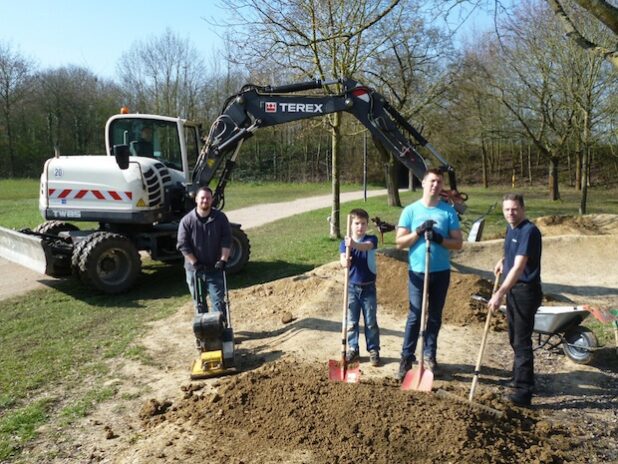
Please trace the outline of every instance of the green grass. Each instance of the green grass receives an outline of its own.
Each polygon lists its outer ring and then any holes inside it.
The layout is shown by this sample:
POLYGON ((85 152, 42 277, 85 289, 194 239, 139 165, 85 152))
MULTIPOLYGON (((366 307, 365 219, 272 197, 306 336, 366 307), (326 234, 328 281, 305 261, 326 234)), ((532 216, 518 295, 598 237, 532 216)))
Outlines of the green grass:
MULTIPOLYGON (((118 358, 139 359, 146 363, 155 363, 135 341, 146 331, 148 322, 168 317, 189 300, 181 267, 147 262, 136 287, 126 294, 114 296, 97 295, 74 280, 63 281, 50 288, 38 290, 0 302, 0 431, 0 461, 15 459, 23 445, 36 436, 36 429, 47 422, 66 427, 75 420, 88 414, 94 405, 118 394, 113 388, 84 387, 98 384, 107 375, 106 360, 118 358), (63 391, 63 401, 52 400, 56 391, 63 391), (98 381, 85 383, 85 378, 98 381)), ((284 219, 248 231, 252 249, 251 261, 243 273, 230 279, 231 288, 239 288, 297 274, 337 259, 338 241, 328 238, 330 207, 284 219)), ((283 201, 305 196, 330 193, 330 184, 232 184, 229 189, 226 211, 259 203, 283 201)), ((0 225, 12 227, 34 226, 39 223, 36 197, 39 183, 29 181, 0 181, 0 225)), ((552 214, 577 214, 579 202, 578 193, 563 187, 561 202, 549 202, 543 188, 524 190, 530 217, 552 214)), ((470 195, 464 224, 482 214, 510 188, 461 188, 470 195)), ((402 208, 386 206, 385 196, 342 204, 342 223, 350 208, 360 207, 388 222, 397 223, 402 208)), ((618 213, 617 192, 593 189, 590 193, 589 213, 618 213)), ((486 238, 501 236, 505 227, 499 206, 488 218, 485 233, 486 238)), ((399 192, 404 205, 420 198, 420 192, 403 191, 399 192)), ((598 338, 611 341, 611 326, 602 326, 598 338)), ((394 245, 394 233, 385 234, 385 247, 394 245)), ((352 184, 343 190, 359 189, 352 184)))

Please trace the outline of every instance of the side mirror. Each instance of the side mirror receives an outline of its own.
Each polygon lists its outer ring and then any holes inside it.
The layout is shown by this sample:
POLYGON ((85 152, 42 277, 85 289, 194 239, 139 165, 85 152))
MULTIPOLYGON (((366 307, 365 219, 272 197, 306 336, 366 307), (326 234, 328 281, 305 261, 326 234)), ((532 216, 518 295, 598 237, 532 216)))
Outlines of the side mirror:
POLYGON ((129 165, 130 150, 128 145, 113 145, 113 153, 115 157, 118 167, 122 170, 128 169, 129 165))

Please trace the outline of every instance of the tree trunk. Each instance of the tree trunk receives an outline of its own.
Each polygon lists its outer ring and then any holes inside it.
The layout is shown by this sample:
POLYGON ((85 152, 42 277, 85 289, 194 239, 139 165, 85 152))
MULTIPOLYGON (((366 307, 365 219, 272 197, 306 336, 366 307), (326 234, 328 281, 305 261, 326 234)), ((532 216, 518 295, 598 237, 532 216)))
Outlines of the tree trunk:
POLYGON ((330 237, 333 239, 341 238, 340 229, 340 155, 340 144, 339 144, 341 136, 340 132, 341 120, 341 114, 336 112, 333 116, 333 122, 331 135, 332 149, 332 204, 330 220, 330 237))
POLYGON ((8 140, 8 157, 9 163, 7 171, 7 176, 12 179, 15 175, 15 157, 14 142, 13 137, 11 120, 9 115, 7 113, 6 118, 6 132, 8 140))
POLYGON ((587 197, 589 173, 589 161, 590 155, 589 151, 590 149, 589 144, 590 122, 588 112, 584 112, 584 122, 583 145, 581 165, 582 166, 581 179, 581 183, 579 184, 581 188, 580 204, 579 211, 580 215, 586 214, 587 206, 587 197))
POLYGON ((529 142, 528 147, 528 180, 530 185, 532 185, 532 171, 531 152, 531 145, 529 142))
POLYGON ((481 141, 481 150, 482 172, 482 177, 483 187, 487 189, 488 187, 488 163, 487 148, 485 139, 483 138, 481 141))
POLYGON ((398 170, 399 166, 397 161, 389 154, 379 141, 374 141, 383 163, 385 175, 385 181, 388 195, 387 202, 388 206, 392 206, 401 207, 401 202, 398 189, 398 170))
POLYGON ((581 181, 578 185, 581 191, 580 198, 579 214, 582 215, 586 214, 587 208, 587 198, 588 184, 587 180, 588 174, 588 159, 587 148, 585 147, 582 154, 582 159, 581 164, 582 166, 581 181))
POLYGON ((560 199, 559 187, 558 178, 558 172, 559 158, 556 156, 549 156, 549 174, 548 178, 549 186, 549 194, 550 200, 555 201, 560 199))

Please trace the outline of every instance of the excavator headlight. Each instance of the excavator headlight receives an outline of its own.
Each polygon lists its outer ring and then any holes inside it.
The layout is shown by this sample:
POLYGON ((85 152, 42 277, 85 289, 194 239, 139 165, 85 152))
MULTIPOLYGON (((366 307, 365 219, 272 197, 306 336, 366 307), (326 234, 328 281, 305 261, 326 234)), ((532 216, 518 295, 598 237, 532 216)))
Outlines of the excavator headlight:
POLYGON ((353 100, 350 98, 346 98, 344 102, 346 108, 351 108, 353 105, 353 100))

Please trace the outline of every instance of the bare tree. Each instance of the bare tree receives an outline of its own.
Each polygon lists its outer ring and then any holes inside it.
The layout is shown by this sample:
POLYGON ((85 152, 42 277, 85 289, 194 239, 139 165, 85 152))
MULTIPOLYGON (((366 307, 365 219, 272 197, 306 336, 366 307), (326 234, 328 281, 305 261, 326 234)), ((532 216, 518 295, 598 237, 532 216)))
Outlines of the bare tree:
MULTIPOLYGON (((333 0, 275 0, 267 3, 257 0, 229 0, 222 3, 231 10, 237 22, 228 26, 236 27, 235 39, 238 61, 248 64, 259 62, 264 66, 272 66, 272 71, 287 76, 293 75, 298 78, 309 78, 318 77, 324 80, 334 77, 355 77, 364 66, 370 56, 378 51, 387 38, 376 33, 375 25, 394 12, 402 8, 399 0, 382 1, 352 0, 344 2, 333 0)), ((336 113, 327 117, 331 135, 332 167, 332 189, 333 201, 331 211, 330 237, 340 237, 340 195, 342 114, 336 113)), ((339 86, 335 85, 332 92, 340 92, 339 86)))
MULTIPOLYGON (((618 8, 614 1, 602 0, 543 0, 549 7, 560 24, 562 30, 555 32, 556 37, 563 34, 579 47, 608 61, 614 68, 618 70, 618 8), (598 27, 602 27, 606 33, 601 36, 591 37, 586 32, 586 23, 595 22, 598 27)), ((504 0, 446 0, 437 3, 437 10, 446 16, 453 15, 453 11, 457 11, 455 28, 459 26, 480 10, 491 13, 497 19, 502 16, 510 16, 513 8, 518 6, 520 2, 511 2, 504 0)), ((495 28, 499 29, 497 21, 495 28)))
MULTIPOLYGON (((411 121, 422 131, 429 126, 431 110, 442 104, 444 97, 451 85, 452 74, 446 65, 452 57, 453 52, 450 40, 442 31, 426 22, 419 3, 409 3, 397 16, 391 15, 376 26, 385 40, 377 53, 369 59, 364 74, 406 118, 411 121), (388 32, 400 28, 397 35, 388 32)), ((401 206, 398 191, 398 181, 401 165, 382 149, 381 158, 387 172, 386 182, 389 193, 389 206, 401 206)))
POLYGON ((200 96, 205 83, 206 70, 203 60, 188 40, 184 40, 175 35, 168 29, 160 36, 145 42, 135 42, 129 51, 122 55, 119 62, 118 69, 121 83, 128 97, 137 111, 195 118, 200 111, 200 96))
POLYGON ((522 3, 512 16, 501 25, 503 33, 500 50, 504 66, 499 69, 485 69, 492 85, 501 101, 516 119, 531 140, 549 163, 548 183, 550 199, 555 200, 560 198, 558 179, 558 169, 561 159, 567 150, 568 143, 572 134, 576 108, 563 84, 571 72, 562 52, 565 45, 556 36, 556 25, 549 11, 538 2, 528 1, 522 3))
POLYGON ((15 137, 13 131, 13 116, 15 108, 22 103, 24 99, 30 91, 32 82, 31 77, 34 66, 32 62, 13 49, 10 45, 0 42, 0 109, 3 120, 4 131, 0 131, 0 144, 2 140, 2 132, 6 132, 6 153, 7 161, 6 174, 10 177, 14 177, 15 158, 16 154, 15 149, 15 137))

